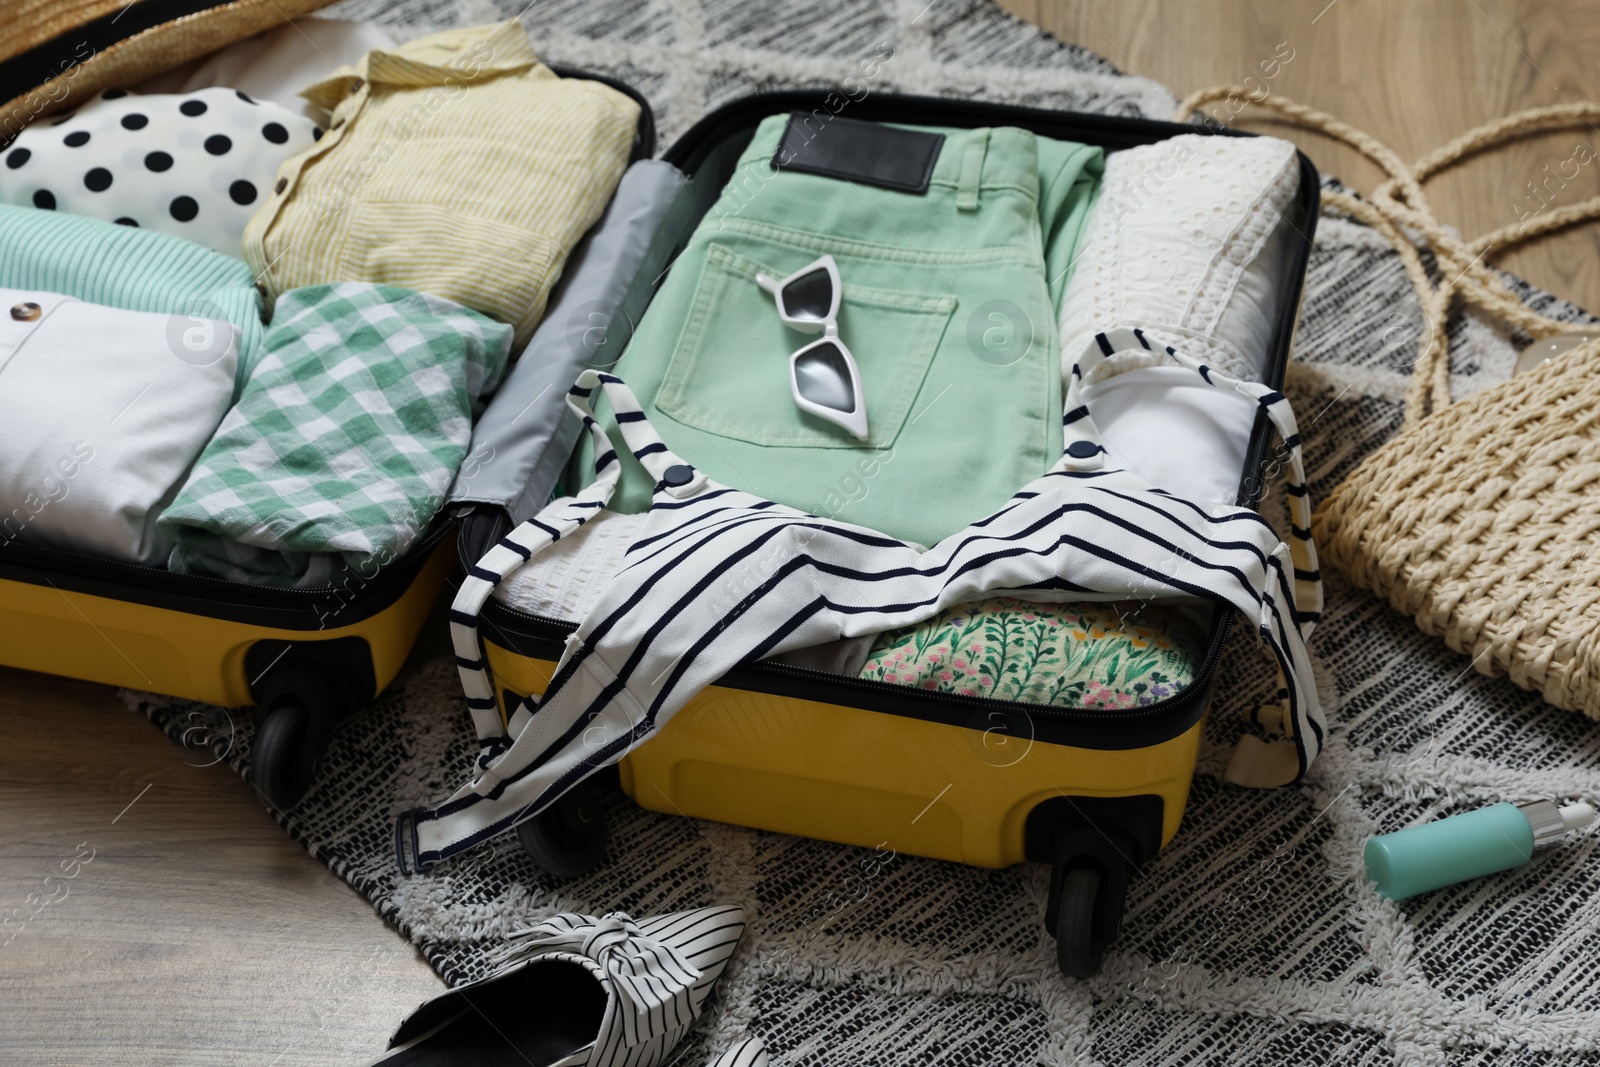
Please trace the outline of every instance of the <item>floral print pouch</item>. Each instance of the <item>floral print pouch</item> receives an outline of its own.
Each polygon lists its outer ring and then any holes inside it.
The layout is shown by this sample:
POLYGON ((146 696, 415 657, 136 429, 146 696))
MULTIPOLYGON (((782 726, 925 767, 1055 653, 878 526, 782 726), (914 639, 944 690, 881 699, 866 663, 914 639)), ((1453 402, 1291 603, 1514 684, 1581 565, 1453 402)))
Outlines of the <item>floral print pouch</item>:
POLYGON ((1153 605, 1080 603, 1048 604, 1000 597, 952 608, 913 628, 880 634, 859 676, 869 679, 976 697, 1052 706, 1115 709, 1148 705, 1170 697, 1191 684, 1204 652, 1204 639, 1197 627, 1178 611, 1153 605))

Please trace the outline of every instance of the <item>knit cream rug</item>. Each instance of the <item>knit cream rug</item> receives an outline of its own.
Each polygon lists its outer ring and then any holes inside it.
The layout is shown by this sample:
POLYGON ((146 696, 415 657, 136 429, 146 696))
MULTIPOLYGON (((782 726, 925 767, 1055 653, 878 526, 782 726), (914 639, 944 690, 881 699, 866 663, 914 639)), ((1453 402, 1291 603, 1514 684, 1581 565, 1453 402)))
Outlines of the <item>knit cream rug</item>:
MULTIPOLYGON (((389 693, 341 731, 312 794, 279 821, 360 892, 452 982, 475 977, 504 931, 556 910, 655 912, 722 901, 743 905, 754 921, 709 1013, 674 1062, 695 1067, 747 1034, 763 1037, 777 1065, 1104 1064, 1572 1065, 1600 1061, 1600 850, 1593 835, 1539 857, 1527 868, 1399 904, 1380 899, 1362 878, 1361 845, 1369 835, 1506 799, 1600 797, 1600 728, 1505 682, 1487 679, 1381 602, 1328 574, 1328 609, 1312 644, 1336 693, 1328 748, 1303 785, 1269 793, 1228 787, 1219 777, 1246 703, 1271 687, 1266 662, 1240 627, 1222 675, 1188 810, 1178 836, 1131 887, 1123 934, 1092 981, 1062 979, 1042 919, 1049 872, 1035 864, 994 872, 645 813, 617 797, 610 865, 579 881, 550 885, 507 837, 420 877, 401 878, 391 858, 394 814, 443 797, 465 778, 475 750, 440 619, 389 693)), ((975 0, 784 0, 536 0, 535 4, 430 0, 349 0, 332 14, 381 20, 401 36, 520 15, 545 59, 616 76, 639 88, 656 108, 663 146, 718 103, 761 90, 824 84, 1157 117, 1171 114, 1172 94, 975 0)), ((1421 316, 1397 257, 1373 230, 1330 216, 1320 221, 1290 384, 1317 497, 1395 429, 1421 316)), ((1516 354, 1513 340, 1468 317, 1453 322, 1457 395, 1506 379, 1516 354)), ((142 698, 149 715, 178 736, 212 710, 142 698)), ((1559 317, 1594 323, 1576 309, 1514 281, 1528 301, 1559 317)), ((247 729, 224 746, 237 767, 249 760, 247 729)))

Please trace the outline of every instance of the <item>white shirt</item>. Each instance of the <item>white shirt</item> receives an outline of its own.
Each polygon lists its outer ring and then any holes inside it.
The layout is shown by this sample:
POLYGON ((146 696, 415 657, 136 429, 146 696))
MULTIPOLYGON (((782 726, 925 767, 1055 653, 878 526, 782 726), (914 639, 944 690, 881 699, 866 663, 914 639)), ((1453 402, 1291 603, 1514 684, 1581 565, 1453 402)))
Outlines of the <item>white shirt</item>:
POLYGON ((231 404, 237 358, 237 328, 221 320, 123 310, 84 302, 59 294, 0 289, 0 543, 15 539, 150 565, 163 565, 172 545, 156 531, 155 522, 231 404))

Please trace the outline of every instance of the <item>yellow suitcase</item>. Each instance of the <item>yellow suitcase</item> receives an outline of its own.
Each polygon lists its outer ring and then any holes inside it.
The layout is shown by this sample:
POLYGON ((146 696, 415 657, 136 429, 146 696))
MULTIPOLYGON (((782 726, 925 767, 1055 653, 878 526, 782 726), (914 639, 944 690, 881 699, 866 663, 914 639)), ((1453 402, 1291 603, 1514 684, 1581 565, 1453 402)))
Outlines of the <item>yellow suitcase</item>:
MULTIPOLYGON (((1176 833, 1185 807, 1207 704, 1231 615, 1213 617, 1206 655, 1193 683, 1176 696, 1141 709, 1104 712, 1042 707, 922 691, 771 662, 744 664, 701 694, 618 766, 621 788, 641 806, 651 810, 985 867, 1001 867, 1028 860, 1053 864, 1052 886, 1045 922, 1057 938, 1060 965, 1068 975, 1091 975, 1118 928, 1128 879, 1176 833)), ((1019 126, 1043 135, 1102 145, 1109 151, 1155 141, 1196 129, 1162 122, 875 93, 850 107, 854 119, 953 126, 1019 126)), ((768 115, 828 107, 826 91, 757 94, 728 104, 700 121, 662 156, 685 173, 701 214, 710 207, 756 125, 768 115)), ((482 610, 480 632, 503 716, 524 697, 544 691, 572 623, 532 616, 491 598, 482 610)), ((554 876, 577 876, 604 859, 605 829, 595 801, 581 788, 517 829, 533 861, 554 876)), ((1290 223, 1299 234, 1289 268, 1282 277, 1267 382, 1282 385, 1317 214, 1318 173, 1302 154, 1299 191, 1290 223)), ((512 525, 505 512, 488 506, 466 517, 459 540, 462 566, 474 564, 512 525)), ((1261 416, 1241 476, 1241 501, 1256 505, 1271 429, 1261 416)), ((700 216, 692 215, 674 237, 680 246, 700 216)))
MULTIPOLYGON (((441 516, 410 552, 373 574, 322 589, 278 590, 84 556, 0 536, 0 664, 233 707, 257 704, 264 712, 252 746, 251 782, 275 807, 289 807, 305 793, 336 720, 371 701, 397 674, 453 570, 454 519, 441 516)), ((104 89, 129 84, 329 2, 318 0, 243 6, 225 1, 129 4, 104 0, 84 4, 54 23, 13 27, 0 50, 0 100, 11 100, 0 139, 104 89)), ((599 79, 635 98, 642 109, 631 158, 647 158, 655 152, 655 128, 649 105, 634 89, 612 79, 556 67, 558 75, 599 79)))

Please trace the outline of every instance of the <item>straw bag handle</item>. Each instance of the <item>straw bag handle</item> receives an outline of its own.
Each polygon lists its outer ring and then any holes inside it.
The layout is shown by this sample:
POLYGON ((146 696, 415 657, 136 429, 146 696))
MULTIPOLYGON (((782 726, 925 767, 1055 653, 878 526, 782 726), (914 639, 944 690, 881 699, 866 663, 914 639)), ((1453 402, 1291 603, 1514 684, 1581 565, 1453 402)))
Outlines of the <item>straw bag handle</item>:
POLYGON ((1228 85, 1199 90, 1183 100, 1173 118, 1186 122, 1198 108, 1213 101, 1233 98, 1271 109, 1302 125, 1321 132, 1356 149, 1389 175, 1373 192, 1370 201, 1323 189, 1320 202, 1377 229, 1397 249, 1423 309, 1426 328, 1405 398, 1404 425, 1409 428, 1428 413, 1450 406, 1447 318, 1455 295, 1539 339, 1574 330, 1574 324, 1539 315, 1523 304, 1482 260, 1491 252, 1543 236, 1582 221, 1600 218, 1600 196, 1517 222, 1467 242, 1455 237, 1437 219, 1421 187, 1425 181, 1483 150, 1531 132, 1600 121, 1600 104, 1581 102, 1525 110, 1470 130, 1413 164, 1407 166, 1390 147, 1326 113, 1275 95, 1255 100, 1244 86, 1228 85), (1401 231, 1402 225, 1418 233, 1434 253, 1440 277, 1437 285, 1430 279, 1413 242, 1401 231))

